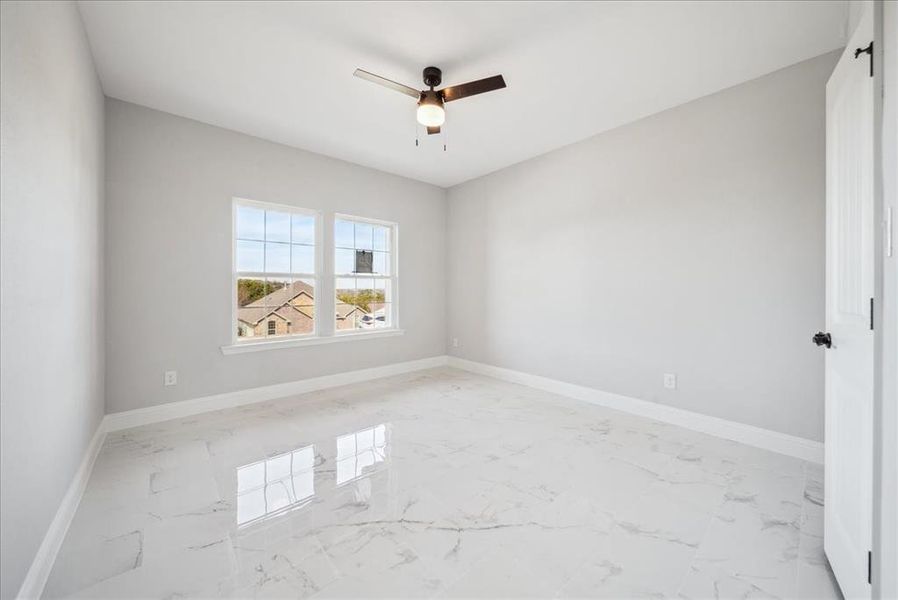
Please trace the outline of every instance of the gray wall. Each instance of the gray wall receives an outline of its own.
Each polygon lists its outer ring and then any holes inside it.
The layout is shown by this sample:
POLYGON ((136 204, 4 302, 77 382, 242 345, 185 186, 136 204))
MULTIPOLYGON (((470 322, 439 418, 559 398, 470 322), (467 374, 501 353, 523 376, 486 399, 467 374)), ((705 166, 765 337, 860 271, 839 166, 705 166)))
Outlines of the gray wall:
POLYGON ((443 189, 112 99, 107 101, 107 412, 114 412, 294 380, 445 354, 446 338, 446 201, 443 189), (399 222, 400 325, 406 330, 405 336, 223 356, 219 347, 232 341, 231 204, 233 196, 399 222), (178 386, 163 387, 163 372, 170 369, 179 371, 178 386))
POLYGON ((17 592, 103 414, 103 278, 103 97, 76 7, 70 3, 1 3, 0 8, 0 140, 0 330, 0 523, 0 598, 12 598, 17 592))
POLYGON ((449 337, 459 340, 454 355, 817 440, 823 436, 823 353, 810 343, 810 336, 824 324, 824 85, 839 55, 835 51, 449 189, 449 337), (661 383, 665 371, 678 374, 679 390, 666 391, 661 383))

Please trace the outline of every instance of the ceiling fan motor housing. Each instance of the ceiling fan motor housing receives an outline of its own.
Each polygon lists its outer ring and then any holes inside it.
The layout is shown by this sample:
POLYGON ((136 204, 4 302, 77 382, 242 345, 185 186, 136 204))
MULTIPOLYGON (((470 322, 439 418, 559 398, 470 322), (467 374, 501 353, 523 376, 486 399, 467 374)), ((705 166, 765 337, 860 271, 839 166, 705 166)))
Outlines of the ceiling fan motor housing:
POLYGON ((431 88, 431 89, 440 85, 442 80, 442 73, 440 69, 436 67, 430 66, 423 69, 423 80, 426 85, 431 88))
POLYGON ((430 104, 434 105, 443 106, 444 101, 439 91, 426 90, 421 92, 419 101, 419 105, 426 104, 430 104))

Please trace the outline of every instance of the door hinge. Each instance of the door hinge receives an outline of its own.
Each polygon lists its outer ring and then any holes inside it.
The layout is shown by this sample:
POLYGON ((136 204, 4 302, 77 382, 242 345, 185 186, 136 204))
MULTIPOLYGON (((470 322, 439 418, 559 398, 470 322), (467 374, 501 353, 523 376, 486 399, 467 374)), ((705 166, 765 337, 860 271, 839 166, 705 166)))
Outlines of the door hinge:
POLYGON ((874 300, 871 296, 870 300, 870 304, 869 311, 870 309, 869 318, 869 329, 872 330, 874 329, 874 300))
POLYGON ((868 584, 872 584, 872 551, 868 551, 868 584))
POLYGON ((859 48, 855 49, 854 58, 856 59, 862 54, 869 54, 869 76, 874 77, 873 55, 873 42, 871 41, 869 45, 865 48, 859 48))

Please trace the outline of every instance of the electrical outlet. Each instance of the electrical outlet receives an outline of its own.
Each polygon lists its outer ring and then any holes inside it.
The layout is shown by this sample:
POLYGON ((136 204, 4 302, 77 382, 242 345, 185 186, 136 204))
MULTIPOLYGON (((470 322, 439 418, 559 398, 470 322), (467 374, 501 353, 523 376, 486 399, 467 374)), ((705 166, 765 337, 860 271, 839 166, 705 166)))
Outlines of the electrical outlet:
POLYGON ((677 389, 677 378, 676 374, 670 373, 665 373, 663 382, 666 389, 674 390, 677 389))
POLYGON ((166 371, 164 374, 164 386, 173 386, 177 384, 177 371, 166 371))
POLYGON ((452 338, 452 347, 456 348, 460 345, 459 344, 458 338, 452 338))

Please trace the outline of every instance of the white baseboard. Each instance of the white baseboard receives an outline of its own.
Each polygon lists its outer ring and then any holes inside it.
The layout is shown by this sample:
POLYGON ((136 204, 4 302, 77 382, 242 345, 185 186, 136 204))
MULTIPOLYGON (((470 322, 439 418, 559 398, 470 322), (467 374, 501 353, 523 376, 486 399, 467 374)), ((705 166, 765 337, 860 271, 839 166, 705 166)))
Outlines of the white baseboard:
POLYGON ((774 431, 643 400, 620 395, 544 377, 450 356, 447 361, 450 366, 557 394, 687 428, 696 431, 809 461, 822 464, 824 460, 824 448, 822 443, 774 431))
POLYGON ((447 365, 618 410, 665 422, 711 435, 822 464, 824 455, 822 443, 770 430, 677 408, 513 370, 450 356, 437 356, 429 358, 232 392, 207 396, 199 398, 106 415, 103 425, 104 431, 113 431, 200 414, 206 412, 250 404, 425 369, 447 365))
POLYGON ((32 600, 40 598, 58 554, 87 485, 95 461, 102 447, 106 432, 102 421, 98 426, 85 452, 83 459, 68 488, 35 556, 18 593, 16 598, 32 600))
POLYGON ((122 412, 107 414, 104 421, 105 431, 115 431, 168 420, 187 417, 206 412, 261 402, 359 382, 381 378, 404 373, 447 365, 448 356, 443 355, 429 358, 318 377, 279 384, 230 392, 122 412))

